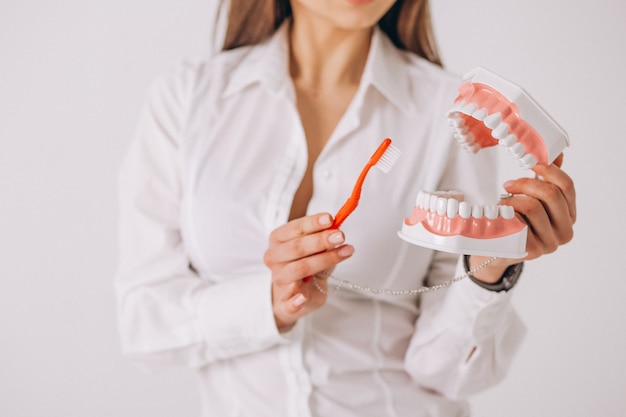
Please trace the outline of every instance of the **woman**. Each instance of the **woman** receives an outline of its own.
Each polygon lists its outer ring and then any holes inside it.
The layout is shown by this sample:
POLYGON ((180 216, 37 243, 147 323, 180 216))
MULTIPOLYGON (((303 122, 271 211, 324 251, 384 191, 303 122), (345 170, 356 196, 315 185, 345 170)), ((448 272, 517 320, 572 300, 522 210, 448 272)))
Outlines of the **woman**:
MULTIPOLYGON (((395 236, 419 189, 461 189, 470 199, 490 200, 498 192, 491 182, 493 162, 489 154, 470 155, 458 149, 443 118, 456 95, 459 80, 443 71, 432 39, 427 0, 270 0, 253 2, 232 0, 224 51, 210 59, 186 62, 156 83, 121 174, 121 259, 116 284, 124 352, 145 363, 182 365, 198 369, 205 416, 468 416, 467 397, 501 380, 524 335, 524 328, 510 302, 512 292, 501 287, 503 274, 520 275, 520 259, 498 259, 445 290, 418 295, 406 290, 447 281, 466 272, 463 258, 410 245, 395 236), (388 174, 370 173, 358 208, 339 230, 331 229, 332 215, 345 201, 363 165, 384 137, 391 137, 403 155, 388 174), (397 289, 401 296, 377 296, 349 289, 335 290, 328 273, 363 287, 397 289)), ((529 225, 528 260, 550 252, 571 239, 576 210, 573 183, 559 167, 560 163, 534 168, 539 179, 526 178, 508 182, 505 189, 516 196, 506 200, 529 225)), ((469 269, 484 263, 485 258, 468 257, 469 269)))

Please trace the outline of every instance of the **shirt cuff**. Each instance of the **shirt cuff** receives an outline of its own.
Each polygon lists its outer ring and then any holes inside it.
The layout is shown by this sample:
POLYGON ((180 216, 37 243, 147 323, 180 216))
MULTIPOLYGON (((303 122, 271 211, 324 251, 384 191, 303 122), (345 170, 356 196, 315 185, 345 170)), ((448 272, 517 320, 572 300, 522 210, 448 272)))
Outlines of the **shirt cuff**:
MULTIPOLYGON (((511 297, 514 290, 497 292, 481 287, 467 277, 448 289, 448 293, 445 299, 445 321, 453 325, 456 332, 462 333, 471 332, 473 337, 480 339, 487 336, 488 332, 496 331, 505 323, 508 316, 508 311, 511 307, 511 297)), ((465 274, 465 268, 461 258, 457 264, 456 277, 465 274)))

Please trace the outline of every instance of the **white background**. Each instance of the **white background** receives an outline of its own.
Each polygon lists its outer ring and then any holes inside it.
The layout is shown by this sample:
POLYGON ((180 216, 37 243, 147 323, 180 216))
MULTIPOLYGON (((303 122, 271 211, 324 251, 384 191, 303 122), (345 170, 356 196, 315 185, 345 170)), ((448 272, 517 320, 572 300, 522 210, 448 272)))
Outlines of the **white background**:
MULTIPOLYGON (((199 404, 192 372, 174 369, 155 374, 141 373, 119 354, 112 285, 116 262, 116 175, 151 80, 184 57, 202 54, 209 48, 211 0, 107 0, 1 0, 0 13, 0 415, 4 417, 123 417, 198 416, 199 404)), ((625 179, 626 136, 623 130, 626 111, 626 7, 620 0, 577 1, 553 0, 501 1, 491 0, 432 0, 435 31, 448 69, 460 75, 480 64, 524 86, 568 131, 573 145, 566 152, 565 167, 578 184, 578 219, 575 239, 553 255, 528 264, 514 300, 530 330, 526 341, 504 383, 474 398, 475 416, 622 416, 626 414, 626 285, 624 239, 626 234, 623 191, 625 179)), ((509 175, 506 158, 502 177, 509 175)))

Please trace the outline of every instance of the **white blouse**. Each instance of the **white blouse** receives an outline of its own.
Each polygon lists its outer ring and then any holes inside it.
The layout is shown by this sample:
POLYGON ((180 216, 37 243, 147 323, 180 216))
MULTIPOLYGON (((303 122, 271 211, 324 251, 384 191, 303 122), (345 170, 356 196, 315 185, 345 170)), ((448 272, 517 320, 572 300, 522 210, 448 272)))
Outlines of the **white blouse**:
MULTIPOLYGON (((325 306, 302 320, 287 334, 277 332, 272 312, 271 275, 263 260, 270 231, 288 220, 292 199, 307 167, 307 146, 289 74, 286 32, 283 26, 267 43, 222 53, 211 58, 186 62, 155 83, 120 176, 120 266, 115 282, 119 306, 119 322, 123 351, 144 364, 174 364, 196 368, 200 381, 205 416, 301 416, 468 416, 467 397, 501 380, 526 332, 510 301, 512 292, 489 292, 466 278, 445 290, 418 296, 372 296, 342 288, 330 295, 325 306)), ((347 240, 356 250, 352 258, 336 266, 335 277, 373 288, 412 289, 445 281, 463 273, 458 256, 414 246, 396 236, 404 218, 410 214, 418 190, 463 190, 468 200, 479 203, 497 200, 493 158, 487 150, 473 156, 459 149, 444 119, 461 81, 415 55, 396 49, 382 32, 376 30, 359 90, 314 164, 314 192, 307 212, 334 214, 350 194, 356 178, 378 144, 387 136, 403 154, 388 175, 373 169, 365 182, 359 207, 342 225, 347 240)))

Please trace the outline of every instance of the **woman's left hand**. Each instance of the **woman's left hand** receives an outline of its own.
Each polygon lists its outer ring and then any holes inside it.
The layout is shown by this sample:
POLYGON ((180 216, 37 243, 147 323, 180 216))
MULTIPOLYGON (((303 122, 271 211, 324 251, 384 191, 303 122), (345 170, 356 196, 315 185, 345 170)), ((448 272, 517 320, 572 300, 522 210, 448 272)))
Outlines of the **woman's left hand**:
POLYGON ((506 199, 506 204, 513 206, 527 224, 529 229, 527 244, 528 260, 537 258, 544 254, 555 252, 559 246, 569 242, 573 237, 573 225, 576 220, 576 195, 573 181, 561 168, 563 160, 563 153, 550 165, 536 165, 533 170, 539 178, 523 178, 505 183, 505 190, 515 196, 506 199))
MULTIPOLYGON (((513 196, 504 199, 499 203, 513 206, 516 213, 528 226, 527 250, 528 254, 525 259, 508 259, 500 258, 474 276, 482 281, 490 283, 498 280, 506 267, 524 260, 530 260, 555 251, 559 246, 569 242, 573 237, 573 226, 576 220, 576 194, 573 180, 561 169, 564 154, 560 154, 552 165, 537 164, 532 170, 536 173, 536 178, 522 178, 504 183, 504 189, 513 196)), ((472 256, 470 260, 470 267, 475 267, 487 258, 472 256)))

